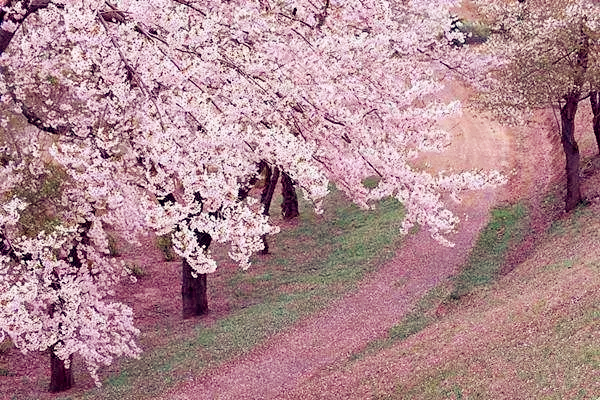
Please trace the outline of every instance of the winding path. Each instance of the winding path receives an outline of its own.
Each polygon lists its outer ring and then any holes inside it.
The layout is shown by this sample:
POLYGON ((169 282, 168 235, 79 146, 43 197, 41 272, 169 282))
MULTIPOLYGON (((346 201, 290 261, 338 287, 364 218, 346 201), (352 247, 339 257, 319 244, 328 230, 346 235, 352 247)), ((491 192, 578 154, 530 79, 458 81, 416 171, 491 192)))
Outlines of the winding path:
MULTIPOLYGON (((313 376, 325 373, 329 367, 343 361, 351 354, 362 349, 368 342, 385 335, 390 327, 398 323, 416 301, 430 289, 457 272, 467 258, 481 228, 486 224, 490 208, 518 186, 521 194, 534 185, 533 177, 541 167, 547 166, 553 161, 541 158, 527 173, 529 178, 521 176, 515 177, 507 187, 467 194, 461 204, 450 207, 463 219, 458 232, 451 238, 457 245, 453 248, 441 247, 423 231, 407 238, 393 259, 365 281, 357 291, 332 303, 328 308, 275 336, 248 354, 181 385, 165 395, 164 399, 284 399, 311 398, 302 395, 301 386, 313 376)), ((506 172, 523 167, 516 156, 519 146, 514 139, 514 133, 486 119, 479 119, 466 110, 461 117, 441 123, 454 134, 453 144, 443 156, 431 161, 435 169, 470 168, 499 169, 506 172)), ((539 135, 524 135, 539 141, 537 151, 549 151, 542 146, 550 146, 547 139, 539 135)), ((462 96, 466 95, 459 86, 448 89, 462 96)))

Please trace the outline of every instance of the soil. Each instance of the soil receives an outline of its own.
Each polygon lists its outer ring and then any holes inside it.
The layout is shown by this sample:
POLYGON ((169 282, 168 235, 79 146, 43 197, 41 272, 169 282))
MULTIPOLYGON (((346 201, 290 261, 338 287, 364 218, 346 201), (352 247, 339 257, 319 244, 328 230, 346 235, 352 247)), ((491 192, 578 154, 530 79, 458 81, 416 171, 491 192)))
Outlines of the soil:
MULTIPOLYGON (((560 207, 547 208, 544 195, 553 190, 560 198, 561 192, 552 188, 562 179, 564 163, 552 114, 539 113, 527 126, 509 129, 466 109, 462 116, 442 123, 454 136, 452 144, 443 155, 426 159, 436 169, 499 169, 510 177, 509 184, 498 188, 464 194, 461 204, 450 204, 450 208, 461 218, 462 222, 456 234, 449 238, 456 243, 454 248, 442 247, 423 231, 407 238, 393 260, 380 268, 378 272, 363 282, 358 290, 335 302, 318 314, 302 321, 250 352, 175 388, 164 399, 276 399, 319 398, 316 394, 309 395, 302 392, 302 384, 318 376, 329 376, 325 373, 371 341, 385 335, 390 327, 399 322, 422 295, 457 272, 466 259, 480 229, 486 224, 490 209, 499 204, 525 198, 529 200, 533 217, 532 234, 522 247, 513 252, 510 265, 515 265, 534 249, 536 235, 546 230, 550 220, 560 213, 560 207)), ((137 325, 144 332, 145 328, 168 327, 175 334, 193 330, 194 320, 181 322, 180 279, 172 279, 180 274, 180 262, 163 262, 163 255, 151 244, 141 248, 124 248, 122 257, 145 268, 147 273, 135 284, 124 284, 116 295, 133 307, 137 325)), ((49 381, 49 355, 37 353, 22 354, 14 348, 0 349, 0 375, 0 395, 1 399, 56 398, 46 392, 49 381)), ((227 300, 216 290, 211 298, 211 313, 203 319, 209 324, 228 313, 227 300)), ((61 396, 73 394, 94 387, 84 368, 76 368, 75 380, 77 388, 61 396)), ((591 157, 595 149, 589 144, 594 136, 587 130, 578 134, 586 144, 580 147, 590 149, 584 156, 591 157)), ((588 197, 597 198, 597 186, 583 186, 588 197)), ((457 86, 448 89, 466 98, 465 90, 457 86)), ((140 339, 142 348, 150 343, 143 333, 140 339)), ((102 370, 104 375, 116 371, 117 366, 102 370)), ((160 338, 152 338, 152 346, 160 346, 160 338)), ((581 117, 585 121, 590 115, 584 110, 581 117)), ((209 284, 219 286, 216 276, 209 284)), ((370 368, 385 368, 384 363, 370 368)), ((74 365, 83 366, 76 357, 74 365)), ((145 243, 156 243, 150 237, 145 243)), ((578 126, 592 126, 588 122, 578 126)))

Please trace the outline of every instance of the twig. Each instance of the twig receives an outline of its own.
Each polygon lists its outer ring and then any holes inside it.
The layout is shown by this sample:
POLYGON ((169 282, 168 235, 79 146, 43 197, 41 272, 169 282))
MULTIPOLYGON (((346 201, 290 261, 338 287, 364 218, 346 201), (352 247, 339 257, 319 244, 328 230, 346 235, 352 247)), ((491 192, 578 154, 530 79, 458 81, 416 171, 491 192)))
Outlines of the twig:
POLYGON ((343 127, 347 126, 342 122, 337 121, 333 119, 327 115, 324 115, 323 118, 329 122, 340 126, 345 126, 343 127))
POLYGON ((299 35, 312 49, 314 49, 313 45, 308 41, 308 39, 294 28, 292 28, 292 31, 299 35))
POLYGON ((175 2, 186 6, 196 11, 202 15, 204 17, 208 16, 207 15, 207 14, 198 8, 197 8, 192 4, 188 1, 184 0, 172 0, 175 2))

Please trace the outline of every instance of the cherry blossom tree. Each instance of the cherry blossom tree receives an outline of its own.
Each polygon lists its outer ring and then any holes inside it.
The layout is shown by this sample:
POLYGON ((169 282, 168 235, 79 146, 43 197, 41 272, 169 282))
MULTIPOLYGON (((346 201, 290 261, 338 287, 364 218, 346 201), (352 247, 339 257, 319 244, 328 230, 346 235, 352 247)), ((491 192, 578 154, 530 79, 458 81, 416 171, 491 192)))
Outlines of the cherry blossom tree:
MULTIPOLYGON (((116 283, 129 272, 124 266, 109 258, 108 241, 105 230, 106 226, 123 228, 126 223, 128 235, 134 235, 143 225, 139 210, 123 199, 134 198, 135 190, 119 182, 110 166, 89 163, 94 157, 69 158, 56 146, 50 149, 66 168, 65 173, 59 174, 49 154, 42 154, 35 136, 18 139, 19 155, 12 151, 9 145, 3 147, 3 167, 0 171, 2 184, 0 188, 3 203, 0 212, 0 331, 3 338, 6 334, 21 352, 50 350, 51 360, 50 392, 62 391, 74 384, 71 365, 75 352, 81 356, 94 380, 99 385, 98 368, 103 365, 110 365, 114 357, 123 355, 135 357, 141 352, 133 340, 139 332, 133 325, 132 310, 124 304, 110 300, 116 283), (40 214, 41 205, 35 198, 44 201, 46 206, 40 214)), ((59 147, 73 145, 66 142, 59 147)))
POLYGON ((600 3, 583 0, 564 0, 556 1, 536 0, 518 1, 498 2, 476 1, 480 8, 480 14, 493 33, 481 52, 494 56, 494 64, 484 72, 488 75, 482 80, 482 74, 476 74, 477 87, 483 91, 482 104, 508 120, 521 121, 528 110, 552 107, 556 112, 560 127, 561 140, 566 160, 567 192, 565 200, 566 211, 574 209, 582 200, 579 175, 580 165, 580 152, 574 135, 575 117, 580 101, 590 98, 594 115, 594 130, 600 151, 600 110, 597 93, 599 72, 598 64, 600 29, 600 3))
MULTIPOLYGON (((122 219, 121 225, 141 226, 134 218, 136 209, 158 233, 171 233, 176 250, 184 259, 184 317, 205 312, 205 276, 217 268, 208 248, 212 240, 230 244, 230 257, 247 269, 252 254, 263 249, 263 236, 276 232, 258 199, 240 195, 256 175, 259 162, 286 172, 319 211, 330 180, 363 208, 387 196, 395 196, 406 208, 403 232, 418 223, 443 244, 452 245, 444 236, 454 230, 459 220, 444 205, 445 196, 458 197, 460 191, 503 182, 500 174, 475 172, 435 174, 417 167, 415 161, 422 152, 442 151, 449 141, 448 134, 437 127, 437 120, 460 109, 457 102, 443 104, 434 100, 443 86, 443 74, 435 60, 464 54, 448 44, 463 37, 451 29, 450 8, 457 4, 451 0, 408 1, 352 0, 297 1, 145 0, 6 0, 1 12, 0 43, 3 101, 25 116, 29 123, 61 140, 51 154, 68 171, 75 187, 87 194, 80 202, 86 211, 64 235, 82 245, 103 249, 98 218, 122 219), (372 174, 380 177, 377 187, 369 190, 361 182, 372 174)), ((61 347, 54 352, 66 356, 61 347)))

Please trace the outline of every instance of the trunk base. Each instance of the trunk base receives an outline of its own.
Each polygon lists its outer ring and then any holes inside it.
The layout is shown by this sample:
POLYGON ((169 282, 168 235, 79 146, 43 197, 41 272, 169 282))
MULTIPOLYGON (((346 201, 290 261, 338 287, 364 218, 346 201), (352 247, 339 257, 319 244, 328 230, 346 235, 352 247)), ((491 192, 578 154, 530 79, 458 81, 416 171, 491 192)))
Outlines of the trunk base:
MULTIPOLYGON (((207 284, 207 274, 197 274, 196 278, 192 275, 193 269, 187 260, 183 259, 182 264, 182 296, 183 308, 182 312, 184 320, 190 318, 208 313, 207 284)), ((208 249, 212 239, 210 235, 206 233, 196 231, 196 240, 201 247, 208 249)))
POLYGON ((51 380, 49 388, 49 392, 55 393, 65 391, 73 387, 74 381, 72 371, 72 355, 69 359, 70 363, 70 368, 65 368, 65 362, 56 356, 52 348, 50 349, 51 361, 51 380))
POLYGON ((192 268, 186 260, 183 260, 183 272, 182 293, 183 309, 182 311, 183 319, 186 319, 205 314, 208 312, 207 288, 207 274, 198 274, 197 278, 192 277, 192 268))

